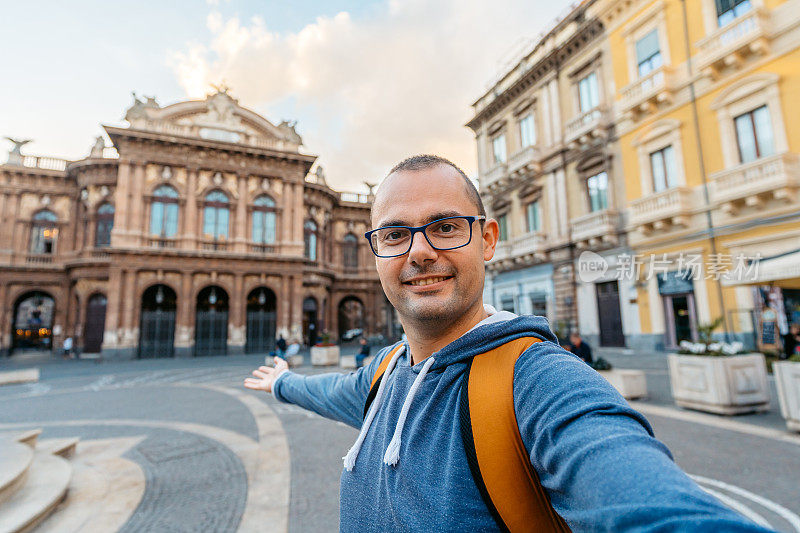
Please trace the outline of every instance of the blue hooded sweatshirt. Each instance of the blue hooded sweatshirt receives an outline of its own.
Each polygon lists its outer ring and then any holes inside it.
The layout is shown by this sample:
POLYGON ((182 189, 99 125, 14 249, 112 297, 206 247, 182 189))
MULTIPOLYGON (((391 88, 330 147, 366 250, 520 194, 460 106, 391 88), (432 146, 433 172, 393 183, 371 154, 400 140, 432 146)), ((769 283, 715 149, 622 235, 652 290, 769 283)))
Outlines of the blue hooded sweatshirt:
POLYGON ((284 371, 272 387, 276 399, 294 404, 362 430, 363 443, 349 454, 351 470, 342 471, 340 490, 340 530, 346 532, 426 531, 497 531, 497 526, 484 503, 470 473, 460 433, 459 392, 467 361, 516 338, 531 336, 541 338, 519 357, 514 372, 514 404, 520 432, 531 462, 556 511, 574 531, 707 531, 746 532, 767 531, 726 507, 704 491, 676 466, 667 447, 654 438, 650 424, 600 375, 575 356, 561 348, 543 316, 519 316, 502 311, 487 324, 476 327, 420 363, 411 366, 407 343, 393 370, 384 375, 385 390, 375 397, 365 423, 363 412, 372 379, 382 358, 396 345, 382 349, 368 366, 348 374, 336 373, 306 376, 284 371))

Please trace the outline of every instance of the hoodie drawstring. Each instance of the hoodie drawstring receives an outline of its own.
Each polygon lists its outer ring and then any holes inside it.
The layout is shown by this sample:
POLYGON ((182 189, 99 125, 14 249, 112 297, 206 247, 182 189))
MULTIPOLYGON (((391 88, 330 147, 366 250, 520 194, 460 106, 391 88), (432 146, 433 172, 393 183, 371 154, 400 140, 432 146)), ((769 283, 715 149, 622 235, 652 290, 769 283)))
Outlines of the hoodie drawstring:
POLYGON ((383 398, 387 383, 399 357, 405 352, 405 345, 403 345, 395 354, 389 362, 382 378, 375 398, 360 431, 358 438, 354 444, 343 459, 344 468, 348 471, 352 471, 354 467, 356 460, 371 424, 376 415, 378 409, 383 398))
POLYGON ((418 389, 435 360, 431 355, 427 360, 412 385, 402 407, 398 420, 394 434, 386 450, 384 458, 384 463, 390 466, 396 465, 399 460, 399 455, 403 428, 414 397, 418 389))

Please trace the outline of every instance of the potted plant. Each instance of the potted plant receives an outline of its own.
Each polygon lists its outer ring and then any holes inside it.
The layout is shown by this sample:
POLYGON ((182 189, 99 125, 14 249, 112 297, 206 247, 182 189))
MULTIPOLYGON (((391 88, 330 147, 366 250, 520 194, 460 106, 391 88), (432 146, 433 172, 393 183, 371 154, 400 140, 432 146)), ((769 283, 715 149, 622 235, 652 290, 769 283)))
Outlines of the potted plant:
POLYGON ((644 372, 640 370, 624 369, 614 369, 610 362, 601 357, 599 357, 592 362, 591 366, 601 375, 626 399, 635 399, 647 396, 646 378, 644 372))
POLYGON ((323 332, 319 342, 310 349, 311 361, 312 366, 325 366, 338 365, 339 363, 340 352, 339 347, 330 341, 330 334, 327 332, 323 332))
POLYGON ((787 423, 787 427, 791 430, 800 432, 800 354, 795 354, 787 360, 773 363, 773 371, 776 382, 781 413, 787 423))
POLYGON ((764 411, 769 409, 769 395, 765 357, 760 353, 744 353, 742 342, 714 342, 711 333, 721 325, 722 317, 709 323, 698 326, 699 342, 681 341, 679 352, 668 356, 669 372, 673 398, 678 406, 717 414, 730 415, 764 411))

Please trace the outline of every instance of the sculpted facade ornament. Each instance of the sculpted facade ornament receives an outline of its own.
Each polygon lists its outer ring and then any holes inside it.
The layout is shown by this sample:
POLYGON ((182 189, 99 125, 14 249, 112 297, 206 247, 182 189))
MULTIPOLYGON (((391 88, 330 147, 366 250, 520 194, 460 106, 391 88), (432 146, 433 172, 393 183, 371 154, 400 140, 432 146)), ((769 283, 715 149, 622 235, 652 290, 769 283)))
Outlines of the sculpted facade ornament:
POLYGON ((213 183, 218 186, 221 186, 223 182, 223 178, 221 173, 220 172, 216 172, 213 176, 213 183))
POLYGON ((261 186, 263 190, 269 190, 270 186, 270 180, 267 178, 263 178, 261 182, 261 186))
POLYGON ((12 148, 8 153, 8 159, 7 163, 10 165, 16 165, 21 166, 23 162, 23 157, 21 153, 21 147, 33 141, 31 140, 33 139, 19 140, 9 137, 3 137, 7 140, 14 144, 12 148))
POLYGON ((161 175, 162 179, 168 180, 168 179, 172 178, 173 173, 170 166, 165 166, 162 171, 161 175))
POLYGON ((104 140, 102 136, 97 136, 93 145, 90 151, 90 158, 103 158, 103 153, 105 146, 104 140))

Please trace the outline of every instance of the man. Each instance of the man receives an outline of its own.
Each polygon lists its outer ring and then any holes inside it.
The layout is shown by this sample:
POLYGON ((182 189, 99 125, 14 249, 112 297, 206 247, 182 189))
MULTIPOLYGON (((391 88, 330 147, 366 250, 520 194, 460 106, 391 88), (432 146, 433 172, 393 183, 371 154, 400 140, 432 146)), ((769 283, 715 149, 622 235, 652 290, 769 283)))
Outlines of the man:
POLYGON ((280 335, 278 340, 276 344, 277 352, 277 357, 285 358, 286 354, 287 347, 287 343, 283 335, 280 335))
POLYGON ((484 220, 485 211, 474 185, 453 163, 435 156, 417 156, 403 161, 393 169, 377 190, 372 212, 373 231, 368 232, 383 290, 398 313, 408 341, 381 350, 370 364, 353 373, 304 376, 289 372, 283 362, 276 359, 275 368, 261 367, 244 381, 247 388, 270 391, 282 402, 290 402, 361 429, 360 436, 346 456, 340 491, 340 530, 345 531, 485 531, 499 528, 472 477, 459 428, 458 400, 461 381, 470 360, 512 339, 531 336, 541 339, 520 355, 514 368, 513 403, 524 450, 555 510, 573 530, 606 530, 763 531, 709 496, 675 466, 666 447, 653 437, 650 425, 598 374, 558 345, 544 318, 499 312, 483 304, 484 264, 493 257, 499 231, 496 220, 484 220), (373 376, 390 350, 399 346, 387 368, 365 420, 364 409, 373 376), (452 245, 446 243, 455 230, 468 230, 452 245))
POLYGON ((360 339, 360 349, 357 355, 355 356, 356 368, 361 368, 365 359, 370 355, 370 347, 366 339, 362 336, 360 339))
POLYGON ((570 351, 591 366, 593 360, 591 348, 587 343, 585 343, 578 332, 572 332, 570 335, 570 351))

